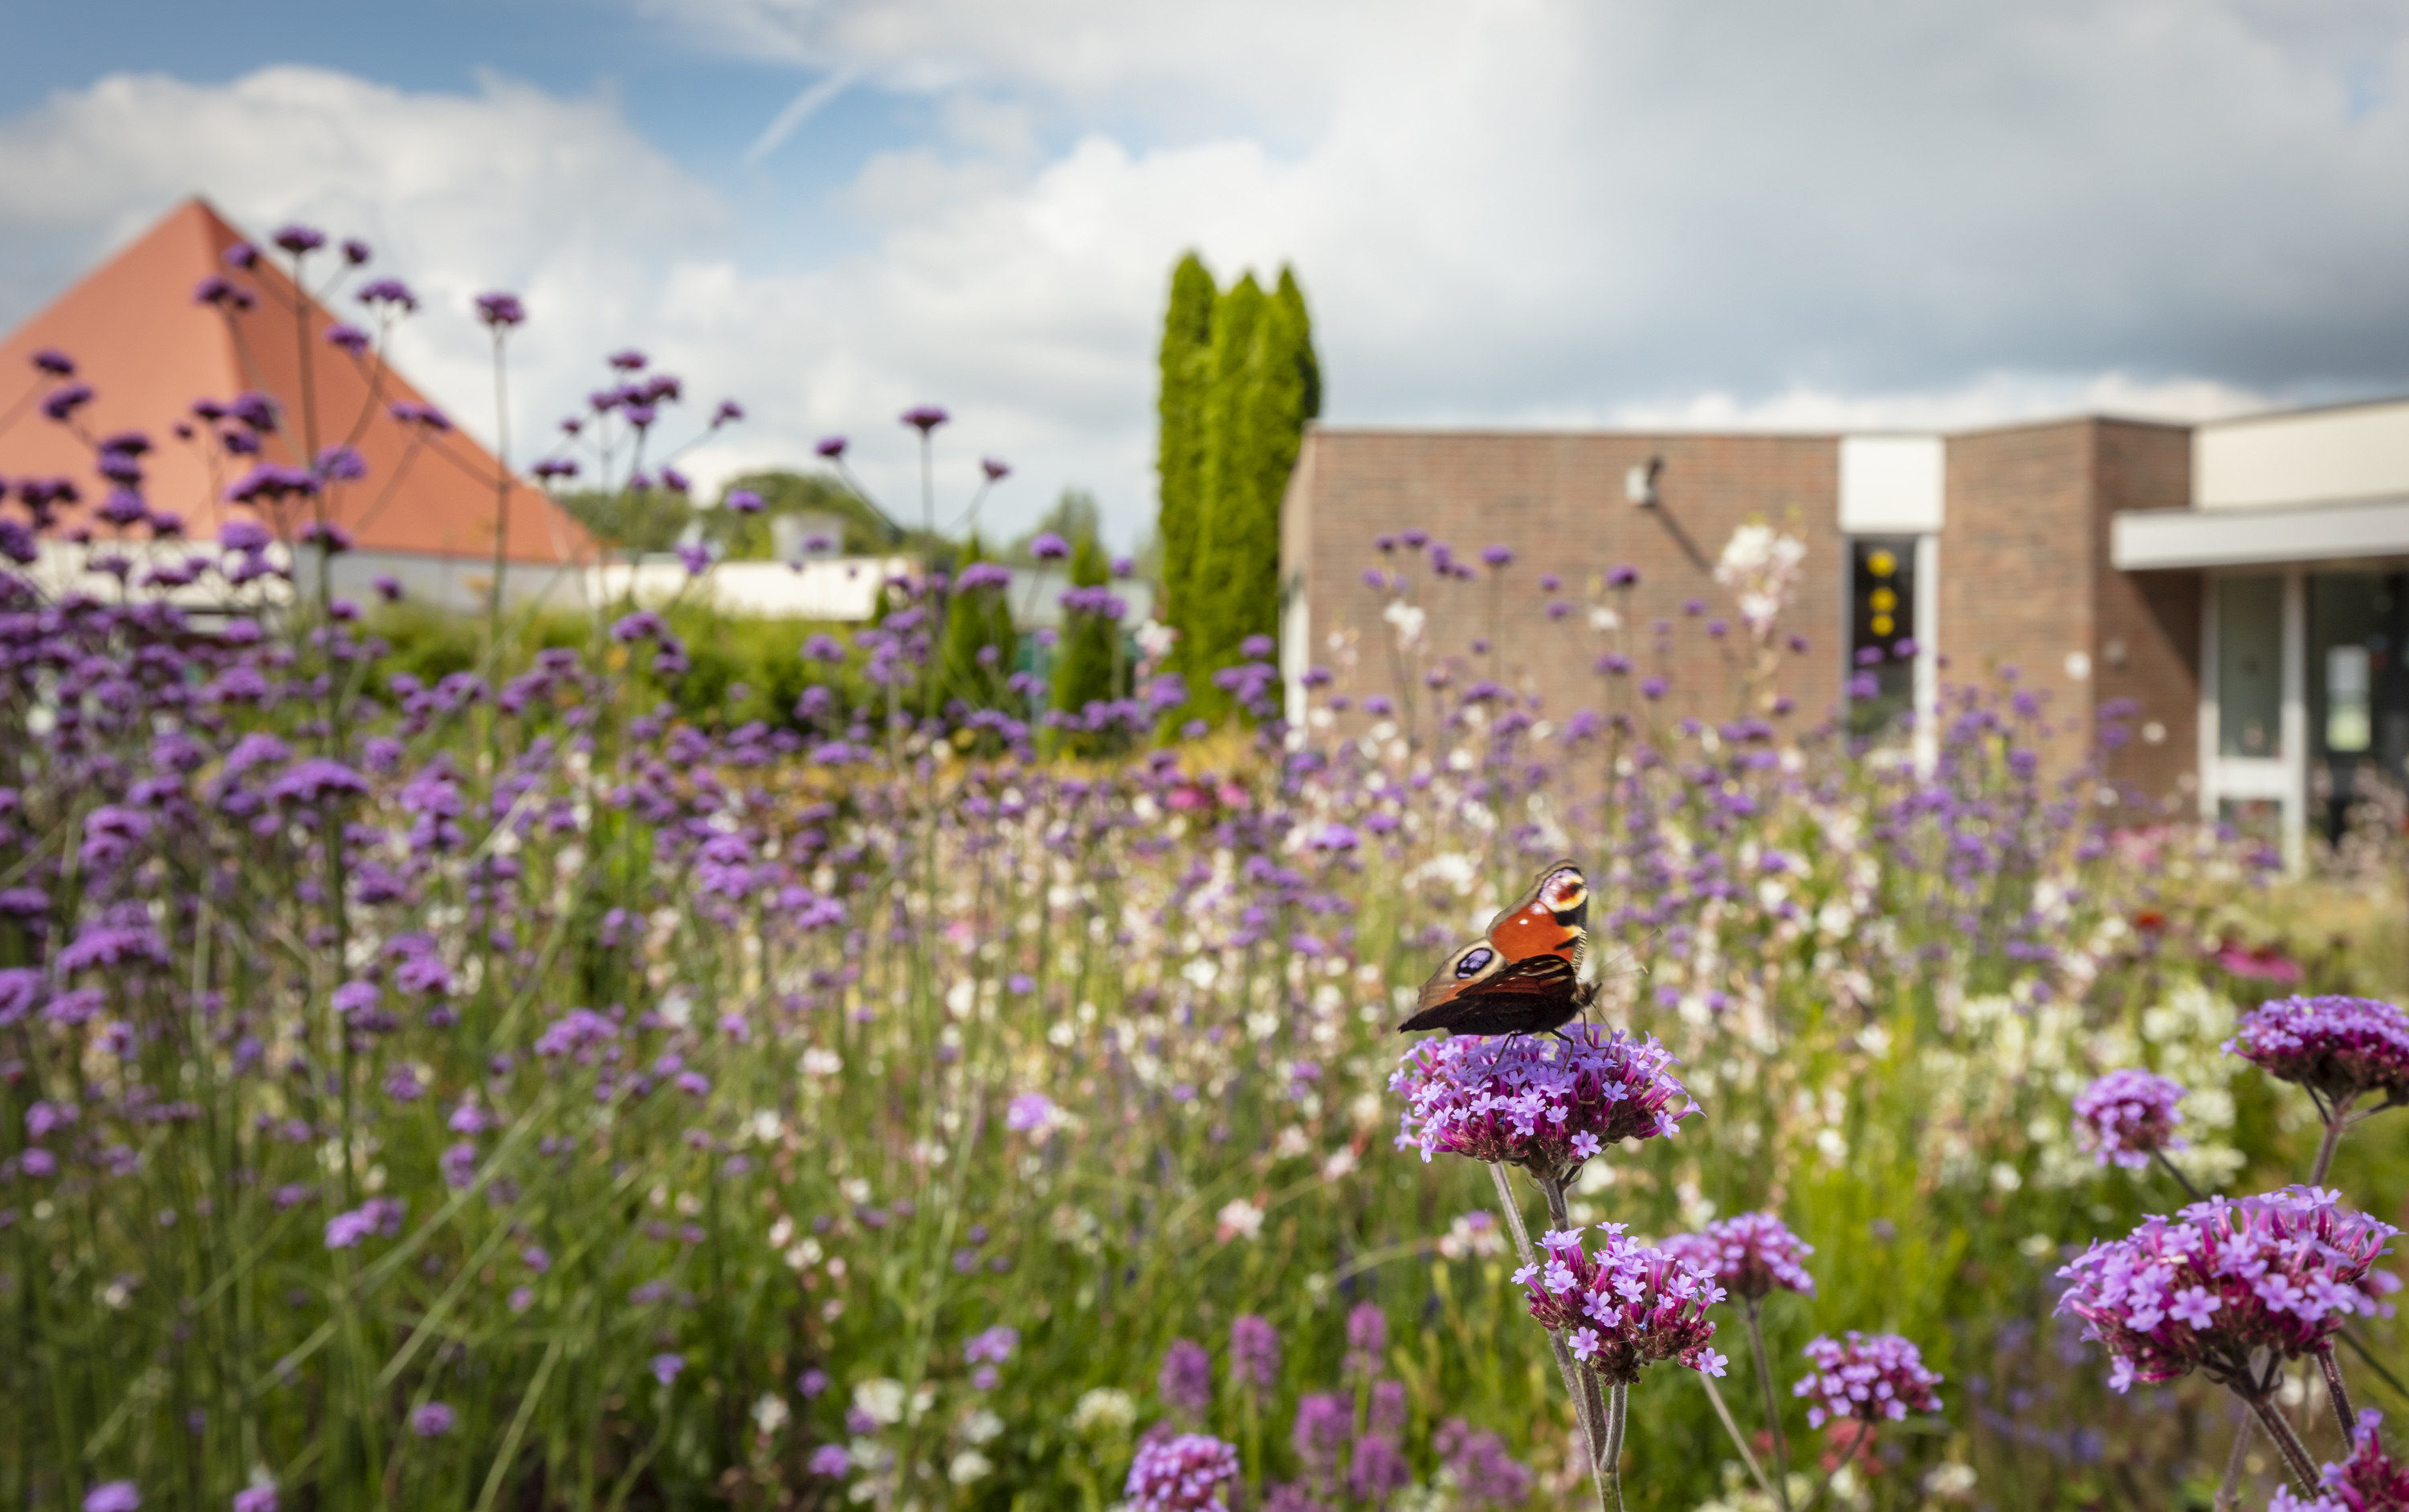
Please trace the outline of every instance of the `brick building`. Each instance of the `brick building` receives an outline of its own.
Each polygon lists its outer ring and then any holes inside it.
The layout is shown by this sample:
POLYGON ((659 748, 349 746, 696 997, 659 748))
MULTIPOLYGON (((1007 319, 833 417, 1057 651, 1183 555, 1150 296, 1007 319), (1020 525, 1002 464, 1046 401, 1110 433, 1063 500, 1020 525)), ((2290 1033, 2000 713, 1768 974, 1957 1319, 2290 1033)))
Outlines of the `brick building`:
POLYGON ((1308 435, 1283 512, 1284 652, 1295 698, 1307 665, 1340 665, 1357 698, 1393 684, 1392 592, 1364 581, 1365 568, 1404 573, 1433 660, 1541 696, 1551 713, 1599 707, 1608 696, 1594 666, 1604 646, 1630 656, 1633 676, 1664 675, 1666 713, 1727 720, 1739 710, 1748 638, 1736 623, 1718 640, 1706 625, 1738 616, 1713 568, 1737 528, 1761 521, 1803 541, 1807 552, 1782 632, 1805 637, 1805 650, 1782 649, 1777 686, 1810 719, 1839 706, 1847 679, 1868 664, 1888 706, 1932 710, 1945 683, 1983 679, 2008 670, 2047 699, 2059 762, 2086 754, 2101 706, 2129 699, 2134 738, 2106 756, 2109 775, 2147 792, 2266 822, 2293 848, 2372 772, 2401 782, 2409 750, 2409 681, 2399 654, 2409 616, 2409 399, 2183 426, 2090 417, 1942 436, 1821 436, 1493 432, 1315 427, 1308 435), (1435 583, 1427 553, 1375 542, 1417 529, 1479 569, 1474 580, 1435 583), (1493 544, 1515 554, 1502 573, 1477 565, 1493 544), (1638 569, 1631 588, 1606 585, 1616 566, 1638 569), (1614 610, 1618 626, 1592 628, 1594 605, 1614 610))

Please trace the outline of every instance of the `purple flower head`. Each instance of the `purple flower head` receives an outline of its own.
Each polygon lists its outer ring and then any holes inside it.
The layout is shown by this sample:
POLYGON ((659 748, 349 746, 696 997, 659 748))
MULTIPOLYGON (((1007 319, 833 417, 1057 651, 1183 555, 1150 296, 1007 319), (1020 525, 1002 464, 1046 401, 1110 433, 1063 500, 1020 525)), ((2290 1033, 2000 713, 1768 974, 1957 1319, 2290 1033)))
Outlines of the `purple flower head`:
POLYGON ((372 259, 372 248, 363 239, 353 238, 344 240, 341 244, 341 251, 347 264, 353 266, 364 266, 372 259))
POLYGON ((627 349, 607 356, 606 363, 613 369, 624 372, 639 371, 648 366, 649 359, 642 352, 633 349, 627 349))
POLYGON ((397 279, 386 278, 370 281, 360 287, 354 296, 360 303, 371 306, 386 306, 396 312, 408 313, 417 310, 418 301, 413 292, 402 281, 397 279))
POLYGON ((671 1384, 684 1370, 685 1363, 683 1356, 675 1353, 664 1353, 655 1356, 650 1364, 651 1371, 657 1382, 664 1386, 671 1384))
POLYGON ((1897 1334, 1867 1335, 1849 1330, 1842 1342, 1820 1335, 1803 1350, 1810 1364, 1810 1372, 1795 1385, 1793 1395, 1809 1400, 1809 1424, 1819 1429, 1828 1420, 1853 1419, 1869 1425, 1882 1419, 1903 1420, 1909 1413, 1940 1411, 1942 1404, 1934 1390, 1943 1378, 1924 1367, 1916 1346, 1897 1334))
POLYGON ((761 513, 765 506, 760 495, 751 490, 736 489, 728 492, 725 499, 726 507, 737 514, 749 515, 761 513))
POLYGON ((356 770, 326 757, 308 757, 296 763, 268 785, 267 795, 275 801, 313 805, 368 793, 369 785, 356 770))
POLYGON ((481 323, 498 333, 524 323, 527 317, 523 304, 516 295, 501 292, 492 292, 477 295, 474 302, 477 316, 481 323))
POLYGON ((841 460, 847 449, 848 441, 844 436, 830 436, 822 439, 817 442, 815 449, 817 455, 829 460, 841 460))
POLYGON ((323 449, 318 456, 315 469, 321 478, 332 482, 352 482, 367 478, 368 470, 366 462, 355 449, 346 444, 336 444, 323 449))
POLYGON ((564 458, 548 458, 535 463, 530 470, 537 479, 546 482, 578 476, 581 470, 580 464, 573 459, 564 458))
POLYGON ((1000 482, 1010 474, 1011 468, 1003 461, 991 457, 983 459, 980 464, 982 471, 987 481, 990 483, 1000 482))
POLYGON ((324 334, 324 340, 356 357, 365 354, 371 343, 368 334, 355 326, 341 322, 329 326, 324 334))
POLYGON ((88 1491, 81 1505, 84 1512, 136 1512, 141 1505, 141 1498, 135 1482, 127 1479, 101 1483, 88 1491))
POLYGON ((710 425, 714 429, 725 425, 741 421, 745 418, 745 410, 740 403, 731 399, 721 400, 714 413, 710 425))
POLYGON ((277 463, 259 463, 227 487, 225 497, 230 502, 252 506, 281 501, 288 497, 315 496, 320 490, 320 479, 310 470, 277 463))
POLYGON ((1272 637, 1258 634, 1246 637, 1240 643, 1240 654, 1250 659, 1260 660, 1270 657, 1277 648, 1277 643, 1272 637))
POLYGON ((1493 569, 1501 569, 1510 564, 1514 557, 1514 552, 1503 545, 1493 544, 1481 551, 1482 560, 1493 569))
POLYGON ((1662 1246, 1668 1253, 1689 1262, 1743 1300, 1761 1299, 1778 1288, 1813 1297, 1816 1284, 1800 1261, 1814 1251, 1770 1212, 1754 1212, 1711 1222, 1700 1232, 1669 1237, 1662 1246))
POLYGON ((2269 1512, 2399 1512, 2409 1507, 2409 1470, 2385 1451, 2380 1435, 2381 1412, 2372 1408, 2359 1411, 2353 1452, 2343 1461, 2322 1465, 2316 1496, 2306 1500, 2295 1498, 2288 1488, 2279 1488, 2269 1506, 2269 1512))
POLYGON ((272 1485, 251 1487, 236 1493, 232 1501, 232 1512, 279 1512, 280 1505, 278 1489, 272 1485))
POLYGON ((1621 1232, 1621 1224, 1599 1228, 1606 1238, 1594 1256, 1584 1250, 1580 1231, 1549 1232, 1542 1241, 1545 1263, 1519 1268, 1513 1279, 1524 1287, 1532 1317, 1550 1330, 1568 1330, 1567 1345, 1575 1357, 1608 1382, 1634 1383, 1647 1365, 1669 1359, 1711 1375, 1723 1375, 1725 1360, 1708 1346, 1716 1329, 1706 1311, 1725 1297, 1723 1289, 1703 1270, 1661 1249, 1643 1246, 1621 1232))
POLYGON ((193 295, 194 303, 217 307, 225 311, 241 311, 250 310, 255 302, 252 294, 235 281, 222 275, 212 274, 205 277, 195 284, 193 295))
POLYGON ((2146 1166, 2151 1153, 2186 1147, 2173 1130, 2183 1116, 2176 1105, 2187 1093, 2179 1082, 2143 1070, 2121 1068, 2094 1080, 2073 1102, 2074 1130, 2080 1146, 2095 1153, 2098 1164, 2137 1169, 2146 1166))
POLYGON ((846 1476, 850 1472, 852 1463, 849 1452, 842 1446, 830 1444, 821 1446, 814 1450, 808 1461, 808 1469, 811 1474, 832 1478, 846 1476))
POLYGON ((429 1402, 413 1409, 409 1419, 411 1429, 419 1437, 430 1439, 448 1435, 456 1425, 456 1414, 452 1407, 440 1402, 429 1402))
POLYGON ((1008 1362, 1018 1342, 1017 1331, 1007 1326, 999 1325, 984 1331, 968 1341, 964 1347, 964 1361, 970 1364, 988 1363, 1000 1365, 1008 1362))
POLYGON ((1678 1062, 1659 1042, 1583 1025, 1565 1043, 1551 1037, 1520 1037, 1504 1043, 1476 1036, 1424 1040, 1407 1052, 1389 1086, 1407 1099, 1396 1146, 1420 1148, 1425 1160, 1440 1151, 1559 1174, 1621 1140, 1675 1135, 1681 1120, 1700 1110, 1668 1069, 1678 1062))
POLYGON ((222 255, 223 261, 228 266, 240 270, 251 270, 258 265, 261 254, 254 245, 247 241, 238 241, 229 246, 222 255))
POLYGON ((1281 1343, 1277 1331, 1265 1319, 1254 1314, 1240 1314, 1233 1318, 1231 1330, 1230 1349, 1233 1378, 1245 1390, 1262 1395, 1270 1393, 1277 1385, 1281 1361, 1281 1343))
POLYGON ((1050 531, 1042 533, 1031 541, 1030 549, 1032 557, 1040 561, 1059 561, 1066 559, 1072 553, 1067 541, 1059 534, 1050 531))
POLYGON ((1006 1107, 1006 1128, 1012 1131, 1048 1130, 1053 1127, 1057 1114, 1056 1105, 1043 1093, 1031 1091, 1019 1094, 1011 1099, 1006 1107))
POLYGON ((2341 996, 2295 997, 2268 1001, 2243 1017, 2233 1039, 2224 1043, 2224 1051, 2245 1058, 2276 1078, 2299 1084, 2328 1102, 2341 1103, 2368 1093, 2382 1092, 2387 1106, 2409 1101, 2409 1015, 2389 1002, 2341 996))
POLYGON ((1400 1448, 1394 1432, 1368 1431, 1357 1439, 1350 1459, 1348 1480, 1349 1494, 1356 1500, 1378 1506, 1386 1505, 1389 1498, 1412 1481, 1411 1469, 1400 1448))
POLYGON ((986 562, 975 562, 962 569, 956 578, 954 585, 958 594, 967 594, 985 589, 1008 589, 1013 579, 1009 569, 998 564, 986 562))
POLYGON ((2085 1321, 2085 1337, 2104 1343, 2113 1358, 2110 1384, 2121 1392, 2136 1380, 2156 1383, 2201 1370, 2222 1385, 2245 1381, 2253 1350, 2267 1349, 2290 1359, 2327 1347, 2349 1316, 2389 1314, 2384 1296, 2400 1288, 2398 1277, 2373 1269, 2396 1228, 2341 1205, 2338 1193, 2303 1185, 2234 1201, 2219 1197, 2185 1207, 2174 1219, 2152 1216, 2123 1240, 2095 1245, 2056 1274, 2070 1283, 2056 1307, 2085 1321))
POLYGON ((71 378, 76 373, 76 364, 68 355, 55 349, 45 348, 37 351, 31 357, 32 364, 39 373, 54 378, 71 378))
POLYGON ((322 248, 326 240, 325 234, 318 229, 296 223, 285 225, 273 234, 272 239, 279 248, 292 255, 300 256, 322 248))
POLYGON ((79 382, 71 382, 54 390, 46 396, 42 406, 44 414, 52 421, 65 422, 95 396, 91 385, 79 382))
POLYGON ((934 406, 919 406, 906 411, 900 417, 901 423, 919 430, 924 438, 950 418, 943 408, 934 406))
POLYGON ((1130 1512, 1227 1512, 1226 1490, 1240 1476, 1240 1461, 1233 1446, 1205 1434, 1189 1433, 1140 1444, 1125 1484, 1124 1494, 1130 1512))
POLYGON ((432 434, 447 433, 453 427, 447 417, 431 404, 397 401, 389 407, 389 412, 397 421, 432 434))
POLYGON ((1347 1369, 1351 1373, 1364 1375, 1377 1374, 1380 1367, 1387 1345, 1386 1314, 1378 1303, 1363 1302, 1351 1308, 1347 1318, 1348 1357, 1347 1369))
POLYGON ((1213 1393, 1212 1368, 1208 1352, 1197 1342, 1176 1338, 1167 1350, 1158 1378, 1159 1396, 1169 1408, 1190 1417, 1200 1417, 1210 1404, 1213 1393))

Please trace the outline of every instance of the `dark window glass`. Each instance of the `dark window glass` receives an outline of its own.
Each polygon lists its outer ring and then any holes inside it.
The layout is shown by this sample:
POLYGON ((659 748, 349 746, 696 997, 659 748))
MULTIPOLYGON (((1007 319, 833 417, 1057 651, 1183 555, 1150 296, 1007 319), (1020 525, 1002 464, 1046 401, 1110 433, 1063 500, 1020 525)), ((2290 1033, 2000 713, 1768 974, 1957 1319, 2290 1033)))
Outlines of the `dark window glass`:
POLYGON ((1849 653, 1852 727, 1863 733, 1880 728, 1911 711, 1913 693, 1914 561, 1915 537, 1864 537, 1851 539, 1851 574, 1849 653))

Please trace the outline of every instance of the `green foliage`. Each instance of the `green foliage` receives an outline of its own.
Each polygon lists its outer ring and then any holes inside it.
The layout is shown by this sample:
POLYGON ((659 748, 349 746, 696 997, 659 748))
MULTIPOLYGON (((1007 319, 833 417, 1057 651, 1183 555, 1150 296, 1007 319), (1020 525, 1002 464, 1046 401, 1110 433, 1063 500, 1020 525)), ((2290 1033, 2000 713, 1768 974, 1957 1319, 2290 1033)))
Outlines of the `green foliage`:
POLYGON ((595 538, 616 552, 630 554, 663 553, 674 546, 698 513, 685 496, 661 487, 642 490, 583 490, 555 495, 559 504, 595 538))
POLYGON ((1197 329, 1192 311, 1203 269, 1190 259, 1175 274, 1172 310, 1166 322, 1161 453, 1164 493, 1161 526, 1167 621, 1182 633, 1173 661, 1189 678, 1191 698, 1202 714, 1217 718, 1229 713, 1229 696, 1210 684, 1210 673, 1241 658, 1238 647, 1250 636, 1277 634, 1280 508, 1306 422, 1319 413, 1320 383, 1306 307, 1293 273, 1284 267, 1275 291, 1267 295, 1249 273, 1213 303, 1204 359, 1195 363, 1182 344, 1177 365, 1173 350, 1197 329), (1204 375, 1200 395, 1190 375, 1199 367, 1204 375))
POLYGON ((1059 536, 1075 549, 1083 542, 1101 540, 1101 509, 1093 494, 1084 488, 1066 487, 1046 513, 1003 549, 998 559, 1015 566, 1035 565, 1031 547, 1038 537, 1048 532, 1059 536))
POLYGON ((722 496, 722 508, 700 512, 707 539, 723 545, 727 560, 770 560, 773 555, 771 521, 781 514, 814 513, 837 515, 844 521, 840 550, 848 554, 876 554, 899 550, 899 531, 873 507, 832 474, 775 469, 743 475, 730 481, 722 496), (762 497, 764 510, 757 515, 743 515, 725 509, 726 493, 747 490, 762 497))
MULTIPOLYGON (((1011 698, 1007 687, 1017 641, 1005 588, 983 587, 952 594, 946 603, 938 683, 946 700, 957 699, 973 708, 1003 708, 1011 698)), ((959 564, 957 570, 991 560, 977 538, 973 536, 959 564)))
MULTIPOLYGON (((1112 698, 1118 692, 1116 656, 1120 629, 1105 616, 1088 612, 1068 615, 1055 665, 1052 689, 1055 708, 1074 713, 1085 709, 1089 702, 1112 698)), ((1071 563, 1071 579, 1075 587, 1097 587, 1109 583, 1109 568, 1102 547, 1092 533, 1079 540, 1071 563)), ((1096 742, 1084 740, 1073 742, 1083 750, 1096 742)))
POLYGON ((1160 355, 1158 475, 1160 508, 1158 527, 1162 542, 1161 587, 1164 623, 1185 628, 1193 614, 1196 593, 1191 578, 1204 509, 1208 399, 1213 391, 1213 335, 1219 294, 1211 275, 1192 252, 1175 268, 1160 355))

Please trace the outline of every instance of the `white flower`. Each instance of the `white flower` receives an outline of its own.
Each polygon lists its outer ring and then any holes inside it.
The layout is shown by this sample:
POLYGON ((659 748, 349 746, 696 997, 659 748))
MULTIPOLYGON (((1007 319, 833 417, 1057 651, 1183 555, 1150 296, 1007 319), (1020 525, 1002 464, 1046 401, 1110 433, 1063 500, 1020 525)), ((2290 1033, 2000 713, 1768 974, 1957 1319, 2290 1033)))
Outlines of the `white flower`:
POLYGON ((1124 1432, 1133 1424, 1136 1410, 1133 1399, 1127 1391, 1117 1389, 1104 1388, 1088 1390, 1079 1398, 1070 1418, 1070 1426, 1075 1432, 1085 1433, 1099 1431, 1124 1432))
POLYGON ((1220 1235, 1225 1241, 1232 1236, 1253 1240, 1259 1235, 1264 1221, 1263 1211, 1247 1199, 1233 1199, 1218 1213, 1217 1220, 1220 1235))
POLYGON ((992 1468, 991 1462, 975 1449, 965 1449, 955 1455, 949 1464, 947 1473, 949 1480, 956 1485, 968 1485, 985 1476, 992 1468))
POLYGON ((1002 1418, 990 1409, 983 1407, 974 1412, 965 1420, 961 1432, 965 1441, 974 1445, 984 1444, 992 1440, 1002 1433, 1005 1425, 1002 1418))
POLYGON ((854 1390, 854 1405, 867 1417, 883 1425, 891 1425, 902 1420, 906 1396, 905 1389, 901 1382, 890 1378, 875 1377, 858 1383, 854 1390))
POLYGON ((765 1435, 774 1434, 788 1419, 790 1415, 788 1407, 782 1398, 772 1393, 764 1393, 757 1402, 752 1410, 752 1417, 759 1432, 765 1435))
POLYGON ((1589 614, 1589 622, 1593 629, 1601 633, 1609 633, 1619 629, 1622 622, 1619 613, 1611 608, 1601 605, 1593 608, 1589 614))

